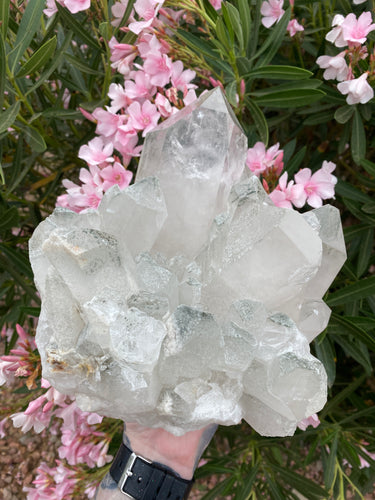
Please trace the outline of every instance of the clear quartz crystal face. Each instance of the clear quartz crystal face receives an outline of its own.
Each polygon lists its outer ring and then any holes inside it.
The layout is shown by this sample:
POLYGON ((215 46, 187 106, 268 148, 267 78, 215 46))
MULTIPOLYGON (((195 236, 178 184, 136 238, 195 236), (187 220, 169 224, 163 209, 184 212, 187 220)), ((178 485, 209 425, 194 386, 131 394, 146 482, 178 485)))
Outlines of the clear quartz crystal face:
POLYGON ((247 141, 221 90, 215 88, 147 134, 135 184, 122 191, 116 186, 107 192, 97 210, 87 210, 79 214, 60 208, 39 225, 30 241, 30 257, 37 287, 42 298, 42 309, 37 331, 37 344, 42 358, 43 376, 61 392, 75 397, 81 409, 153 427, 162 427, 177 435, 214 423, 227 425, 236 424, 243 418, 261 434, 272 436, 292 435, 299 421, 320 410, 326 401, 326 375, 322 364, 310 354, 309 344, 326 326, 331 312, 321 298, 346 259, 339 213, 334 207, 327 206, 302 214, 273 205, 256 177, 245 168, 247 141))

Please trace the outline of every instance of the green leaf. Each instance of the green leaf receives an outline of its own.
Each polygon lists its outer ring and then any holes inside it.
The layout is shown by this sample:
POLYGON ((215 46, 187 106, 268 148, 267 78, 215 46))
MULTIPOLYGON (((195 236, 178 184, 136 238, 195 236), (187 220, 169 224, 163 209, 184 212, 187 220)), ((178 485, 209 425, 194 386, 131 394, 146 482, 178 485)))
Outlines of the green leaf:
POLYGON ((305 145, 302 149, 298 151, 286 165, 285 168, 289 175, 296 173, 296 172, 300 166, 306 154, 307 148, 305 145))
POLYGON ((375 352, 375 338, 367 332, 360 326, 347 317, 340 316, 333 313, 330 324, 338 330, 342 334, 347 335, 351 335, 365 344, 370 349, 375 352))
POLYGON ((331 111, 326 111, 321 113, 317 113, 305 119, 303 123, 305 126, 309 126, 316 125, 323 123, 326 123, 332 120, 333 116, 333 112, 331 111))
POLYGON ((3 108, 4 98, 4 94, 6 82, 6 64, 7 66, 6 57, 5 46, 2 38, 0 35, 0 110, 4 109, 3 108))
POLYGON ((366 159, 362 159, 360 162, 360 164, 371 176, 375 177, 375 164, 372 162, 366 159))
POLYGON ((246 98, 246 103, 256 127, 261 141, 267 146, 269 138, 269 134, 267 121, 263 113, 257 104, 253 99, 246 98))
POLYGON ((330 444, 328 458, 326 461, 324 468, 324 482, 327 488, 330 489, 333 483, 335 475, 335 469, 337 457, 338 439, 339 436, 336 430, 332 444, 330 444))
POLYGON ((374 226, 372 225, 366 224, 360 223, 362 224, 357 224, 349 226, 344 228, 344 233, 345 241, 348 242, 352 241, 355 238, 359 236, 372 227, 374 226))
POLYGON ((344 350, 347 355, 351 357, 359 363, 366 371, 367 375, 370 375, 372 371, 372 366, 369 354, 367 348, 363 349, 361 344, 355 341, 355 339, 352 340, 346 336, 340 335, 336 335, 335 340, 344 350))
POLYGON ((242 29, 244 48, 246 49, 248 45, 250 37, 251 25, 251 16, 249 2, 246 0, 238 0, 238 6, 242 29))
POLYGON ((131 13, 132 12, 135 1, 136 0, 129 0, 127 3, 127 5, 123 16, 119 24, 116 28, 114 34, 115 36, 117 32, 121 27, 125 26, 131 13))
POLYGON ((3 39, 5 40, 6 38, 7 33, 9 16, 10 8, 10 0, 1 0, 0 3, 0 31, 3 39))
POLYGON ((354 107, 349 105, 345 105, 337 109, 334 115, 335 120, 339 123, 341 124, 345 124, 352 116, 354 112, 354 107))
POLYGON ((225 88, 225 93, 227 98, 229 102, 233 107, 237 107, 237 103, 236 99, 237 93, 237 84, 235 80, 234 80, 228 84, 225 88))
POLYGON ((252 468, 249 474, 246 475, 243 479, 243 486, 241 490, 236 494, 236 500, 249 500, 252 489, 253 484, 259 469, 259 464, 258 464, 252 468))
POLYGON ((82 118, 82 114, 74 109, 53 108, 49 108, 42 112, 43 117, 54 118, 64 120, 74 120, 82 118))
POLYGON ((34 127, 28 126, 30 127, 24 128, 25 134, 25 139, 32 149, 34 151, 38 153, 43 152, 45 151, 47 147, 46 143, 44 139, 38 131, 34 127))
POLYGON ((322 498, 327 499, 328 495, 327 491, 317 484, 309 479, 298 474, 285 467, 277 466, 272 463, 272 469, 277 472, 280 478, 280 481, 284 482, 303 494, 308 496, 309 500, 313 500, 322 498))
POLYGON ((216 34, 218 39, 227 50, 230 50, 231 45, 231 41, 228 34, 224 21, 222 17, 218 17, 216 23, 215 28, 216 34))
POLYGON ((226 2, 222 2, 221 6, 222 18, 228 31, 230 41, 232 47, 234 44, 234 28, 232 24, 231 19, 228 12, 228 7, 227 9, 228 3, 226 2))
POLYGON ((177 36, 190 47, 194 49, 198 54, 204 54, 213 58, 218 58, 218 53, 212 49, 211 45, 203 40, 203 39, 196 36, 189 32, 179 29, 175 32, 177 36))
POLYGON ((253 70, 243 75, 243 77, 247 79, 254 78, 275 79, 278 80, 304 80, 310 78, 314 74, 307 70, 300 68, 292 66, 282 65, 271 65, 269 66, 263 66, 253 70))
POLYGON ((21 104, 19 100, 17 102, 10 106, 9 108, 2 112, 0 112, 0 134, 6 131, 10 127, 11 127, 14 122, 15 121, 20 109, 21 104))
POLYGON ((24 77, 24 76, 33 74, 40 68, 44 66, 46 62, 50 59, 55 50, 57 42, 56 35, 39 48, 31 57, 21 68, 16 75, 16 78, 24 77))
POLYGON ((70 32, 66 33, 64 41, 62 45, 58 50, 53 59, 50 66, 43 71, 39 78, 32 87, 27 90, 26 96, 35 91, 38 87, 44 83, 55 70, 61 62, 65 57, 65 53, 70 43, 73 33, 71 30, 70 32))
POLYGON ((277 91, 256 98, 256 102, 258 105, 279 108, 292 108, 311 104, 324 97, 325 93, 318 89, 304 89, 296 90, 292 89, 290 90, 277 91))
POLYGON ((366 377, 366 374, 362 374, 361 376, 357 378, 352 382, 348 385, 340 392, 334 397, 328 401, 328 402, 321 412, 320 415, 320 419, 322 420, 336 407, 340 405, 340 403, 350 396, 358 387, 362 385, 366 377))
POLYGON ((63 7, 57 2, 56 6, 58 10, 58 13, 64 24, 76 34, 81 40, 92 48, 101 50, 101 46, 98 43, 84 28, 84 24, 77 21, 74 17, 67 9, 63 7))
POLYGON ((229 477, 223 481, 218 483, 206 494, 200 499, 203 500, 216 500, 221 497, 220 493, 221 494, 228 485, 228 484, 232 482, 232 477, 229 477))
POLYGON ((337 291, 332 293, 328 295, 326 302, 331 307, 346 304, 358 300, 364 299, 370 296, 375 294, 375 276, 373 276, 368 278, 362 279, 352 284, 346 286, 337 291))
POLYGON ((369 266, 373 248, 374 242, 374 228, 369 229, 362 235, 357 264, 357 276, 359 277, 367 270, 369 266))
POLYGON ((314 343, 314 345, 318 359, 322 362, 327 373, 328 382, 328 386, 331 387, 335 381, 336 375, 336 365, 335 361, 336 355, 333 347, 328 337, 326 335, 321 342, 318 338, 314 343))
POLYGON ((75 57, 68 53, 66 53, 65 56, 66 60, 72 64, 75 68, 84 73, 96 75, 100 75, 102 73, 99 71, 94 69, 88 65, 82 62, 76 57, 75 57))
POLYGON ((235 35, 238 41, 240 53, 243 53, 245 45, 244 42, 244 38, 241 18, 239 13, 235 6, 228 2, 225 3, 225 4, 230 21, 235 35))
POLYGON ((12 229, 13 227, 17 227, 19 219, 19 217, 18 212, 16 207, 11 207, 3 211, 2 211, 0 219, 0 232, 12 229))
POLYGON ((9 64, 11 73, 13 74, 16 65, 20 60, 33 38, 35 33, 38 29, 45 6, 45 0, 32 0, 34 1, 28 2, 25 10, 22 16, 21 22, 18 29, 15 43, 13 49, 9 54, 9 64))
POLYGON ((354 200, 352 201, 357 201, 361 203, 367 203, 372 201, 370 197, 355 187, 351 184, 340 179, 339 179, 335 187, 335 192, 344 198, 354 200))
POLYGON ((262 89, 256 90, 250 94, 257 97, 262 96, 266 96, 286 90, 296 90, 315 89, 321 86, 321 82, 317 79, 307 79, 303 80, 289 83, 284 83, 279 85, 270 87, 266 87, 262 89))
POLYGON ((276 54, 280 47, 286 35, 287 26, 290 20, 291 14, 291 9, 292 8, 288 7, 283 16, 277 24, 270 30, 270 34, 262 45, 260 49, 254 55, 251 60, 260 58, 259 59, 256 65, 257 67, 266 65, 270 63, 276 54), (262 55, 264 57, 259 57, 262 55))
POLYGON ((365 131, 362 119, 357 107, 354 113, 352 128, 351 143, 351 147, 352 157, 356 164, 360 164, 361 160, 365 158, 366 152, 366 138, 365 131))

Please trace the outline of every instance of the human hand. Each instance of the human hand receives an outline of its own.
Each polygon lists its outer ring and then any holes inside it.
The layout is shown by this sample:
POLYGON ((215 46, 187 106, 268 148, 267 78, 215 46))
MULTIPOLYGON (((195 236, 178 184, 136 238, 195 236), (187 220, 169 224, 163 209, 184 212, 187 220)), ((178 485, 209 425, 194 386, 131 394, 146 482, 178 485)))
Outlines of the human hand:
MULTIPOLYGON (((184 479, 190 480, 193 476, 196 467, 203 452, 207 446, 216 430, 217 425, 211 425, 196 431, 190 431, 183 435, 178 437, 160 428, 156 429, 148 428, 135 423, 125 425, 123 440, 125 445, 135 453, 151 461, 170 469, 174 474, 179 476, 184 479)), ((116 483, 108 473, 98 488, 95 498, 97 500, 123 500, 128 497, 120 492, 116 483)))

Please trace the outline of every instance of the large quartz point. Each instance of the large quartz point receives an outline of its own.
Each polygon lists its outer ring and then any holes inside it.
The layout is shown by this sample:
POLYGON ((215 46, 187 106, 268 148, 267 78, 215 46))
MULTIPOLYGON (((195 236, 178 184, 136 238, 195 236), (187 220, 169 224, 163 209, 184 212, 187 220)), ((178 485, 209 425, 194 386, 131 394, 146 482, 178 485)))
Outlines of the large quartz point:
POLYGON ((236 424, 244 417, 261 435, 292 435, 298 422, 321 409, 326 399, 326 374, 320 362, 310 354, 309 342, 327 326, 330 310, 321 299, 346 258, 339 213, 334 207, 326 206, 303 214, 274 206, 257 179, 245 166, 247 147, 245 136, 220 89, 215 89, 167 120, 147 135, 135 184, 122 191, 116 186, 107 192, 97 210, 87 210, 79 214, 60 208, 39 225, 30 241, 30 258, 43 304, 36 337, 43 364, 43 376, 62 392, 75 397, 81 409, 154 427, 161 427, 178 435, 211 423, 236 424))

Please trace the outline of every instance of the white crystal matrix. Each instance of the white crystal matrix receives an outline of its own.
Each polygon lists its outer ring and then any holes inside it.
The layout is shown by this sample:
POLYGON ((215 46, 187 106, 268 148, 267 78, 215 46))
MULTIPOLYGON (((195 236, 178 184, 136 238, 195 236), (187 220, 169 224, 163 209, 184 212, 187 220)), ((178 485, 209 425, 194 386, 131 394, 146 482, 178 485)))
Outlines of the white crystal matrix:
POLYGON ((299 421, 320 410, 326 401, 326 375, 322 364, 310 354, 309 342, 327 326, 330 310, 321 299, 345 260, 345 250, 338 210, 328 205, 301 215, 295 211, 274 206, 255 176, 244 166, 248 142, 220 90, 215 89, 167 120, 147 135, 135 184, 122 191, 116 187, 107 192, 97 210, 88 210, 79 214, 60 208, 38 226, 30 242, 30 257, 42 303, 37 339, 45 378, 62 393, 73 395, 82 409, 154 427, 162 427, 178 435, 213 422, 228 425, 237 423, 243 418, 261 434, 271 436, 291 435, 299 421))

